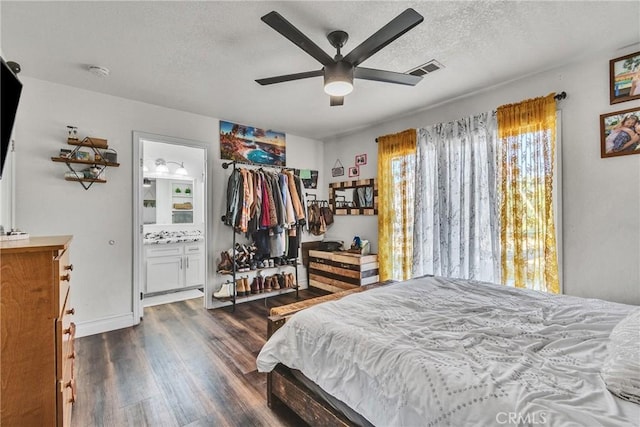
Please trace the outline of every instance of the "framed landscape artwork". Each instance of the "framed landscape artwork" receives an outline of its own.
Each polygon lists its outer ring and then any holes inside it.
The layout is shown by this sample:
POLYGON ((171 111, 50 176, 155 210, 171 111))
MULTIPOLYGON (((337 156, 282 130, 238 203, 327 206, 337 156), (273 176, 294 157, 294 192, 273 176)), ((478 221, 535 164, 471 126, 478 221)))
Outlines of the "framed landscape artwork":
POLYGON ((635 154, 640 154, 640 107, 600 115, 601 135, 601 158, 635 154))
POLYGON ((625 56, 610 60, 610 104, 618 103, 636 99, 640 99, 640 52, 636 52, 625 56))
POLYGON ((266 130, 250 126, 233 123, 232 122, 220 121, 220 141, 221 159, 226 160, 233 160, 241 163, 256 164, 279 167, 286 165, 286 138, 284 133, 271 130, 266 130))

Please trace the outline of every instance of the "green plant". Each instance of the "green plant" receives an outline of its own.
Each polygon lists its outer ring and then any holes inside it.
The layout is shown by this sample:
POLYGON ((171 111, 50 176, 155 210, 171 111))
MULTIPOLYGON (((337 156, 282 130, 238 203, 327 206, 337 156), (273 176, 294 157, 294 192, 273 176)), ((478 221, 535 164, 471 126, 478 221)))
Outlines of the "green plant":
POLYGON ((191 189, 190 188, 186 188, 185 191, 186 194, 190 194, 191 193, 191 189))
POLYGON ((176 188, 175 191, 175 193, 181 193, 182 191, 181 192, 180 188, 176 188))

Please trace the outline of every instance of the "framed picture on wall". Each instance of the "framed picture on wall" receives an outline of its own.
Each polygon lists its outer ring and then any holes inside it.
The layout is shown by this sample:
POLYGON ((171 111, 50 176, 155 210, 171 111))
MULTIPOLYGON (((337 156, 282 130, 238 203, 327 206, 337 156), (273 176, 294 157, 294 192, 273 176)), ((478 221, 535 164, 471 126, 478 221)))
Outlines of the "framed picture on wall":
POLYGON ((359 167, 357 166, 352 166, 350 167, 349 168, 349 172, 348 176, 351 177, 358 177, 359 175, 359 167))
POLYGON ((355 159, 355 163, 357 166, 366 165, 367 163, 367 153, 363 154, 356 155, 355 159))
POLYGON ((636 99, 640 99, 640 52, 636 52, 625 56, 610 60, 610 104, 618 103, 636 99))
POLYGON ((220 143, 221 159, 237 161, 241 163, 255 164, 259 164, 271 166, 286 166, 286 137, 285 133, 220 120, 219 124, 220 128, 220 143))
POLYGON ((601 158, 635 154, 640 154, 640 107, 600 115, 601 137, 601 158))

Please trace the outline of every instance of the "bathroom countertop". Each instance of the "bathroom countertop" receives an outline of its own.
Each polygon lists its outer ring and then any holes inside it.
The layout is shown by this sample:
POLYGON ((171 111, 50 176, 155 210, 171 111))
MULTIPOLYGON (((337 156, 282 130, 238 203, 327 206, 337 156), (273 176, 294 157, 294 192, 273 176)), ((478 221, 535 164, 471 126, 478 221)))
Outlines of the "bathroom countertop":
POLYGON ((195 242, 204 241, 204 237, 201 231, 161 231, 159 232, 152 232, 144 234, 144 244, 146 245, 167 244, 174 243, 195 242))

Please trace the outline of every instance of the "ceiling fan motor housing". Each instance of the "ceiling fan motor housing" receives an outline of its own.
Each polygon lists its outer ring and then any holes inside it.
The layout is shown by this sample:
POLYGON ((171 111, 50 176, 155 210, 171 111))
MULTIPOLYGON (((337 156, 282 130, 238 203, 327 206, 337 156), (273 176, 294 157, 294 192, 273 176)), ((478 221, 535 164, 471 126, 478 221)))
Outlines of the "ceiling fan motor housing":
POLYGON ((325 66, 324 81, 325 92, 333 96, 343 96, 351 92, 353 88, 354 68, 352 64, 344 61, 337 61, 337 62, 325 66))

